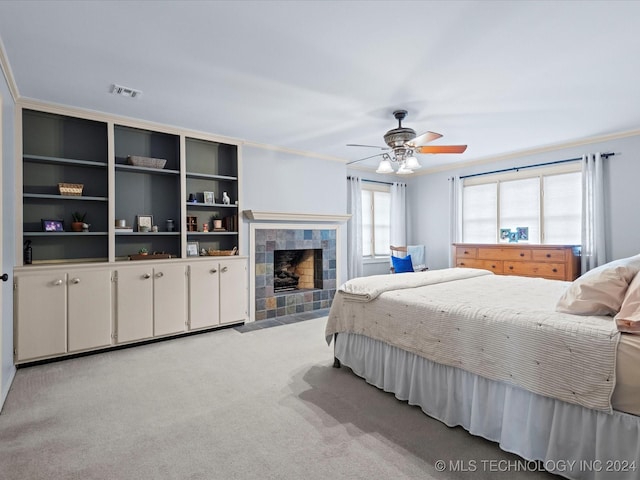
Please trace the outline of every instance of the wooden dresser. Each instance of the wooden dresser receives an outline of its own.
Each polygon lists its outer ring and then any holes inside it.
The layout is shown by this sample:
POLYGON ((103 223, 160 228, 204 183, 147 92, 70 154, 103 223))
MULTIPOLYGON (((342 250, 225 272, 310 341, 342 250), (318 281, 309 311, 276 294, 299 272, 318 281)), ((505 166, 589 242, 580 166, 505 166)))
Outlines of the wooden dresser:
POLYGON ((453 245, 455 263, 456 267, 479 268, 489 270, 497 274, 539 277, 559 280, 574 281, 580 274, 580 247, 573 245, 538 245, 516 244, 475 244, 457 243, 453 245))

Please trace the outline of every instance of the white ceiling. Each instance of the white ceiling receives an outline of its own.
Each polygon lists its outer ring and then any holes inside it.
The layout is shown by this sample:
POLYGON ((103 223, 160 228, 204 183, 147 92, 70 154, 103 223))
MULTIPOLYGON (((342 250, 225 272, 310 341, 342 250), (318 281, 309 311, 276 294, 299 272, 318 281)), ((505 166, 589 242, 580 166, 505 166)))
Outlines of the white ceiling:
POLYGON ((345 146, 348 142, 383 146, 382 134, 397 125, 391 111, 402 107, 410 112, 404 123, 419 134, 429 130, 444 134, 435 144, 469 144, 463 155, 422 155, 419 160, 427 167, 473 160, 640 128, 640 2, 632 1, 249 1, 0 1, 0 35, 20 96, 188 128, 343 159, 347 161, 378 153, 372 149, 345 146), (143 90, 135 100, 110 94, 112 83, 143 90))

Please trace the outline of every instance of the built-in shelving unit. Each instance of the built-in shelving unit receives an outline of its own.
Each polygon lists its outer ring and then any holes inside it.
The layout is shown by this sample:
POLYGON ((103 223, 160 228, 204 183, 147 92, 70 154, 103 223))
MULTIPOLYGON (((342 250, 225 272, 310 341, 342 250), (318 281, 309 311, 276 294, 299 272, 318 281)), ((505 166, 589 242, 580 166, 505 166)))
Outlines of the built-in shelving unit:
POLYGON ((115 219, 125 219, 127 224, 137 230, 137 219, 139 215, 151 215, 159 233, 170 233, 170 235, 160 235, 153 232, 125 232, 116 234, 115 251, 116 260, 127 260, 129 255, 135 254, 143 248, 150 252, 162 252, 177 257, 181 255, 180 218, 180 137, 177 135, 119 125, 114 126, 115 157, 115 219), (129 156, 139 156, 166 159, 166 164, 163 169, 128 165, 127 160, 129 156), (166 224, 169 219, 173 220, 176 230, 172 232, 166 232, 166 224))
POLYGON ((63 260, 69 262, 108 260, 108 132, 107 123, 31 110, 23 110, 22 217, 23 242, 31 241, 34 263, 44 263, 63 260), (72 221, 72 212, 86 213, 85 222, 90 225, 90 232, 42 232, 42 220, 59 220, 68 228, 72 221), (84 184, 82 195, 74 196, 60 195, 58 183, 84 184))
POLYGON ((193 138, 186 138, 186 211, 185 227, 187 231, 188 242, 198 242, 199 249, 230 250, 239 246, 238 237, 238 157, 237 146, 193 138), (209 192, 213 199, 212 203, 205 203, 205 192, 209 192), (215 229, 215 220, 220 221, 224 231, 215 229), (226 192, 230 200, 229 204, 223 203, 223 192, 226 192))
POLYGON ((142 249, 152 252, 170 254, 172 258, 186 257, 187 242, 198 242, 199 250, 230 250, 240 246, 238 225, 239 173, 238 145, 214 140, 205 135, 191 135, 187 132, 171 128, 147 128, 146 123, 122 121, 99 115, 68 114, 68 109, 46 108, 41 110, 22 108, 22 242, 31 241, 34 264, 48 264, 127 260, 142 249), (127 161, 130 156, 150 157, 167 160, 163 168, 132 165, 127 161), (89 231, 71 232, 73 212, 85 213, 89 231), (58 183, 83 184, 82 195, 61 195, 58 183), (138 232, 138 216, 151 216, 158 231, 138 232), (43 232, 42 220, 60 220, 65 231, 43 232), (120 231, 113 223, 122 219, 134 231, 120 231), (223 203, 223 191, 230 197, 229 204, 223 203), (216 229, 215 220, 222 222, 222 229, 216 229), (210 192, 209 197, 205 203, 205 192, 210 192), (173 220, 172 230, 167 220, 173 220))

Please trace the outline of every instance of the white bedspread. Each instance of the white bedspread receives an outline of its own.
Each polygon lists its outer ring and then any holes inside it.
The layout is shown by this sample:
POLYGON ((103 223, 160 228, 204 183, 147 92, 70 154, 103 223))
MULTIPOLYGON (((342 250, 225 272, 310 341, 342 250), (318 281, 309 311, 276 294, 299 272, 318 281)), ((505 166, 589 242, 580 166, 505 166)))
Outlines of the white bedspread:
POLYGON ((577 316, 555 312, 555 303, 570 283, 543 279, 495 275, 485 271, 469 269, 446 269, 416 273, 369 277, 372 289, 365 288, 366 279, 354 279, 341 287, 334 298, 326 328, 327 341, 330 342, 334 333, 351 332, 377 339, 445 365, 458 367, 489 379, 512 383, 535 393, 591 408, 611 412, 611 397, 615 383, 615 364, 617 344, 620 336, 611 317, 577 316), (412 286, 405 288, 397 284, 405 276, 412 286), (474 272, 485 272, 479 276, 474 272))

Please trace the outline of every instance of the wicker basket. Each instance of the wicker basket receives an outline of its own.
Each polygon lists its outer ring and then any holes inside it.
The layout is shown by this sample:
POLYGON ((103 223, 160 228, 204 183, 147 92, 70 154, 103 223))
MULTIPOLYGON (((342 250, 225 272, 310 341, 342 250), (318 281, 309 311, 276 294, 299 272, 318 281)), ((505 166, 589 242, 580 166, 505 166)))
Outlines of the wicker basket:
POLYGON ((58 183, 58 188, 61 196, 80 196, 82 195, 84 184, 58 183))
POLYGON ((127 156, 127 162, 131 165, 143 167, 147 167, 160 169, 164 168, 167 161, 166 159, 153 158, 149 157, 137 156, 127 156))
POLYGON ((237 251, 237 247, 235 247, 231 250, 217 250, 211 249, 207 250, 207 254, 210 256, 229 256, 236 255, 237 251))

